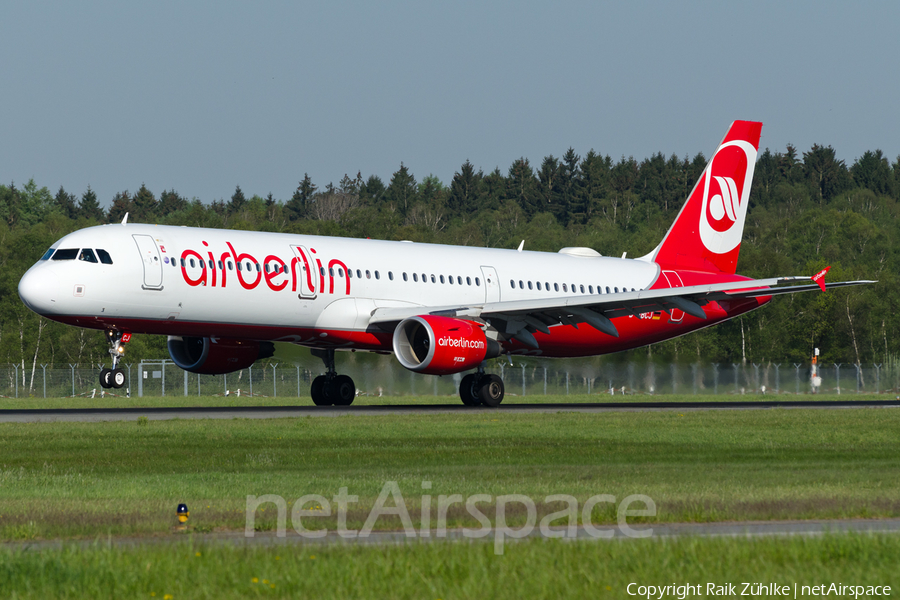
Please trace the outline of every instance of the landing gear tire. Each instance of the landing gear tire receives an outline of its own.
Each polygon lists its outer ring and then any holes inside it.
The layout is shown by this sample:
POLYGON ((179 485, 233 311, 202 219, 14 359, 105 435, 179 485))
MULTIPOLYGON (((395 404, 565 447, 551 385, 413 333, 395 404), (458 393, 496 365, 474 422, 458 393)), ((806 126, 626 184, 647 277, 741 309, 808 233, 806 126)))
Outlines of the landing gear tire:
POLYGON ((332 400, 334 405, 339 406, 350 406, 355 398, 356 388, 352 378, 346 375, 338 375, 328 384, 328 395, 332 400))
POLYGON ((478 396, 483 404, 490 407, 496 407, 500 405, 503 399, 505 391, 503 381, 499 376, 492 374, 485 374, 478 381, 478 396))
POLYGON ((481 404, 481 400, 477 393, 479 391, 476 387, 479 376, 477 373, 472 373, 463 377, 460 383, 459 390, 459 394, 462 401, 465 406, 478 406, 481 404))
POLYGON ((112 370, 107 368, 101 368, 99 380, 101 387, 108 389, 112 387, 112 370))
POLYGON ((125 385, 126 379, 125 373, 121 369, 117 368, 112 370, 110 374, 110 378, 111 386, 117 389, 121 388, 125 385))
POLYGON ((311 385, 311 394, 314 404, 318 406, 328 406, 333 405, 326 392, 328 382, 326 376, 317 376, 313 381, 311 385))

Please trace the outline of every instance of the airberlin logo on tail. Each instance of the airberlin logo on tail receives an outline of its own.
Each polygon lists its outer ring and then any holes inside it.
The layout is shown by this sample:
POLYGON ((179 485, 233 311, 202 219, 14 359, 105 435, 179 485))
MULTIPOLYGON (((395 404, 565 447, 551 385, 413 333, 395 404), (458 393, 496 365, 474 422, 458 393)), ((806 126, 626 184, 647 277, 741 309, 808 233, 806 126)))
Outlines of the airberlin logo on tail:
POLYGON ((717 254, 724 254, 736 248, 740 243, 746 215, 751 182, 757 151, 748 141, 736 140, 721 145, 705 171, 703 181, 703 198, 699 226, 699 232, 701 240, 707 249, 717 254))

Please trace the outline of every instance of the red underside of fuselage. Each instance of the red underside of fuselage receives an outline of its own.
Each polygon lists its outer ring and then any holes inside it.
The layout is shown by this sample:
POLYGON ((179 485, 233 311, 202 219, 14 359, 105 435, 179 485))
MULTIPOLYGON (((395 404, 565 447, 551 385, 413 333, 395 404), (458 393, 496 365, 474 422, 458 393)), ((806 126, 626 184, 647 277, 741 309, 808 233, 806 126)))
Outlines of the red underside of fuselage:
MULTIPOLYGON (((703 320, 685 314, 675 323, 667 313, 648 313, 640 317, 626 316, 612 319, 619 333, 618 339, 600 332, 584 323, 577 328, 567 325, 551 326, 549 335, 538 332, 533 334, 539 345, 538 351, 514 341, 504 346, 504 350, 514 353, 552 357, 580 357, 612 353, 639 347, 677 337, 733 318, 764 305, 771 296, 708 304, 704 308, 708 318, 703 320)), ((83 328, 125 331, 133 333, 199 337, 211 337, 288 342, 310 347, 355 349, 369 351, 388 352, 392 350, 392 332, 375 329, 367 331, 286 327, 282 326, 126 318, 46 315, 52 320, 83 328)))

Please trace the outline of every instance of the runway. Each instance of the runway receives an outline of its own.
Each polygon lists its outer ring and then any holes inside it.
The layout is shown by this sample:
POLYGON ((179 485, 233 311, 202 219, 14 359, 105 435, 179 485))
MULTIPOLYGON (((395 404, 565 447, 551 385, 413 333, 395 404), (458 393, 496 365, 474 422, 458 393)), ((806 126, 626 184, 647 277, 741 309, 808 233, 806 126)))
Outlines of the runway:
POLYGON ((0 422, 34 423, 47 422, 79 422, 134 421, 141 417, 151 420, 192 419, 259 419, 313 417, 367 416, 413 414, 508 414, 574 412, 592 413, 613 412, 727 410, 800 409, 900 408, 900 400, 802 401, 657 402, 560 403, 538 404, 504 404, 497 408, 479 407, 467 407, 461 404, 442 404, 438 405, 416 404, 370 405, 339 407, 311 406, 181 407, 43 409, 16 409, 0 410, 0 422))

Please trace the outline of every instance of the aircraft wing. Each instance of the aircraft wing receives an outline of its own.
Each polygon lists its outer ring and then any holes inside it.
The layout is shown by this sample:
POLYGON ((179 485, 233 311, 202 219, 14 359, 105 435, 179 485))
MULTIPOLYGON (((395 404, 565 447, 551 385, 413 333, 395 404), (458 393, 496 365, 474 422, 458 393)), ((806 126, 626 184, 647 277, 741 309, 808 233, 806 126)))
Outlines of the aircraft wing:
MULTIPOLYGON (((798 285, 783 285, 796 281, 810 281, 811 277, 781 277, 672 288, 644 290, 623 293, 506 301, 468 305, 424 307, 378 308, 372 314, 369 324, 390 330, 399 322, 412 316, 431 315, 487 320, 501 331, 532 347, 538 347, 532 334, 537 331, 549 334, 549 327, 558 324, 577 325, 585 323, 616 338, 619 334, 611 320, 617 317, 657 311, 670 311, 676 309, 698 318, 706 319, 702 307, 710 302, 820 290, 820 284, 798 285)), ((826 283, 826 289, 875 283, 869 280, 826 283)))

